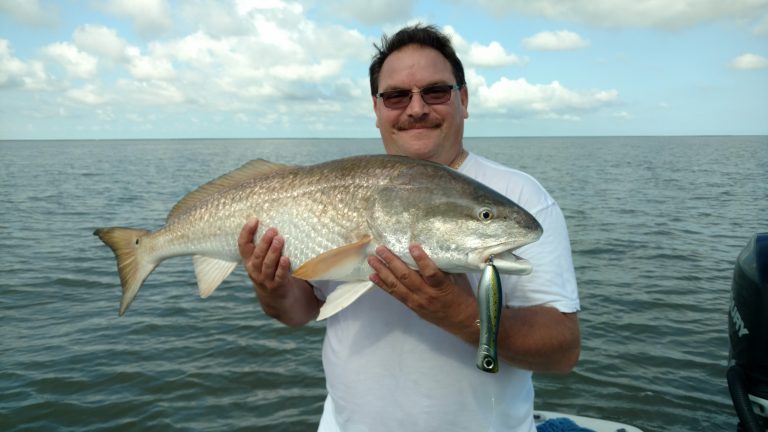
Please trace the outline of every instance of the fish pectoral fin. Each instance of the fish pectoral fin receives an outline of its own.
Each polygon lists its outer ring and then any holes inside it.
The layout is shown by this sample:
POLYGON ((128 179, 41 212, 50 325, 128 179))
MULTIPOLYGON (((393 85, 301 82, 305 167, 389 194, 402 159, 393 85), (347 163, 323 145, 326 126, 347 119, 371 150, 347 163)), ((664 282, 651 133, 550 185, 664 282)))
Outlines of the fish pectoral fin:
POLYGON ((213 292, 231 273, 236 268, 237 263, 199 255, 195 255, 193 258, 194 267, 200 295, 203 298, 210 296, 213 292))
POLYGON ((343 276, 347 273, 356 265, 366 258, 366 250, 371 241, 371 236, 367 235, 357 241, 325 252, 306 262, 291 274, 295 277, 306 280, 312 280, 335 279, 343 276))
POLYGON ((330 294, 321 308, 317 320, 319 321, 327 318, 335 314, 351 304, 358 298, 370 290, 374 286, 373 282, 367 281, 356 281, 345 283, 339 286, 330 294))

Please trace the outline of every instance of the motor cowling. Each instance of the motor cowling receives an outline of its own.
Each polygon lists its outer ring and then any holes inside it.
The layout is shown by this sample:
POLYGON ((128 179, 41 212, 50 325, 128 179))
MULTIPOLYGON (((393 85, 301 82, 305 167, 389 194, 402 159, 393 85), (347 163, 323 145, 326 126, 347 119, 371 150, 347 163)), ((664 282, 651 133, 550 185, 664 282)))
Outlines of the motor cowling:
POLYGON ((734 270, 728 319, 730 350, 729 368, 727 374, 728 385, 736 412, 740 420, 739 429, 751 432, 764 432, 768 423, 768 233, 757 233, 749 242, 739 255, 734 270))

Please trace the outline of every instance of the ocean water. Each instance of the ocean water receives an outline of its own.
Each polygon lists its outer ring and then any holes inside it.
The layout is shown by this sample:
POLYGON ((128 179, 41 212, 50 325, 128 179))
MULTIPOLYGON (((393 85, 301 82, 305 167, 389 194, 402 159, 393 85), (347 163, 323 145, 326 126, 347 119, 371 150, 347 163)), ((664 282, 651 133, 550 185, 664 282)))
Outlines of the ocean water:
MULTIPOLYGON (((316 428, 325 394, 321 361, 322 323, 290 330, 263 315, 242 269, 238 269, 208 300, 198 298, 190 259, 178 258, 165 262, 151 275, 127 315, 117 318, 120 288, 111 252, 92 233, 96 227, 119 225, 157 229, 176 200, 197 186, 256 157, 286 163, 308 164, 349 155, 382 152, 377 140, 166 140, 158 141, 0 141, 0 431, 188 431, 310 431, 316 428)), ((724 376, 728 357, 727 312, 734 261, 753 233, 768 231, 768 137, 734 137, 469 138, 465 145, 472 151, 535 175, 559 202, 568 220, 582 304, 582 357, 575 371, 567 376, 535 375, 536 408, 623 421, 649 431, 734 431, 736 422, 724 376)))

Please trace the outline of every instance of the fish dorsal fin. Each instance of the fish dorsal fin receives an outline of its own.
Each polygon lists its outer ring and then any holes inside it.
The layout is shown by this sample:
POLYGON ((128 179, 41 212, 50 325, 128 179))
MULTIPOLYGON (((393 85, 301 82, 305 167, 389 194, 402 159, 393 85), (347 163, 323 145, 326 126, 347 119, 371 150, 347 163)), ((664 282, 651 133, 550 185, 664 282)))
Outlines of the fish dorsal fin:
POLYGON ((293 276, 305 280, 314 280, 337 279, 346 275, 357 265, 367 257, 367 249, 371 241, 371 235, 365 235, 358 241, 327 251, 308 261, 303 264, 292 273, 293 276))
POLYGON ((194 268, 201 298, 206 298, 211 295, 216 288, 223 282, 236 267, 238 263, 199 255, 193 256, 194 268))
POLYGON ((289 165, 279 164, 267 161, 263 159, 257 159, 248 162, 240 167, 205 184, 183 197, 172 209, 168 215, 167 221, 170 221, 194 206, 198 203, 219 192, 236 186, 254 178, 270 174, 290 167, 289 165))
POLYGON ((335 314, 351 304, 358 298, 374 287, 374 283, 369 281, 355 281, 348 282, 337 287, 330 294, 321 308, 316 321, 321 321, 335 314))

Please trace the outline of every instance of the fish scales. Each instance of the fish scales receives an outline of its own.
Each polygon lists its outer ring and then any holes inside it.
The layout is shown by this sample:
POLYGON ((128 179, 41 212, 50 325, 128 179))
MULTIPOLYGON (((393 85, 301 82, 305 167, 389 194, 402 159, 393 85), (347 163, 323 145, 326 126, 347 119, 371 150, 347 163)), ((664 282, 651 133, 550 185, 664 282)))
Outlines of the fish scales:
MULTIPOLYGON (((359 208, 365 205, 372 189, 363 189, 355 177, 346 177, 341 181, 326 171, 296 172, 278 173, 246 183, 218 197, 204 202, 167 226, 168 230, 179 230, 188 233, 181 241, 185 243, 197 243, 198 239, 212 239, 207 243, 202 243, 198 252, 216 253, 221 258, 237 259, 237 235, 246 221, 255 217, 260 219, 262 225, 256 240, 262 236, 266 227, 276 226, 287 240, 301 238, 301 242, 286 241, 286 255, 291 256, 295 267, 324 251, 352 242, 352 233, 361 230, 363 222, 359 208), (347 190, 357 195, 350 199, 339 199, 347 190), (356 202, 357 206, 351 207, 348 202, 356 202), (211 232, 209 228, 216 228, 216 233, 211 232)), ((166 234, 159 230, 160 235, 166 234)))

